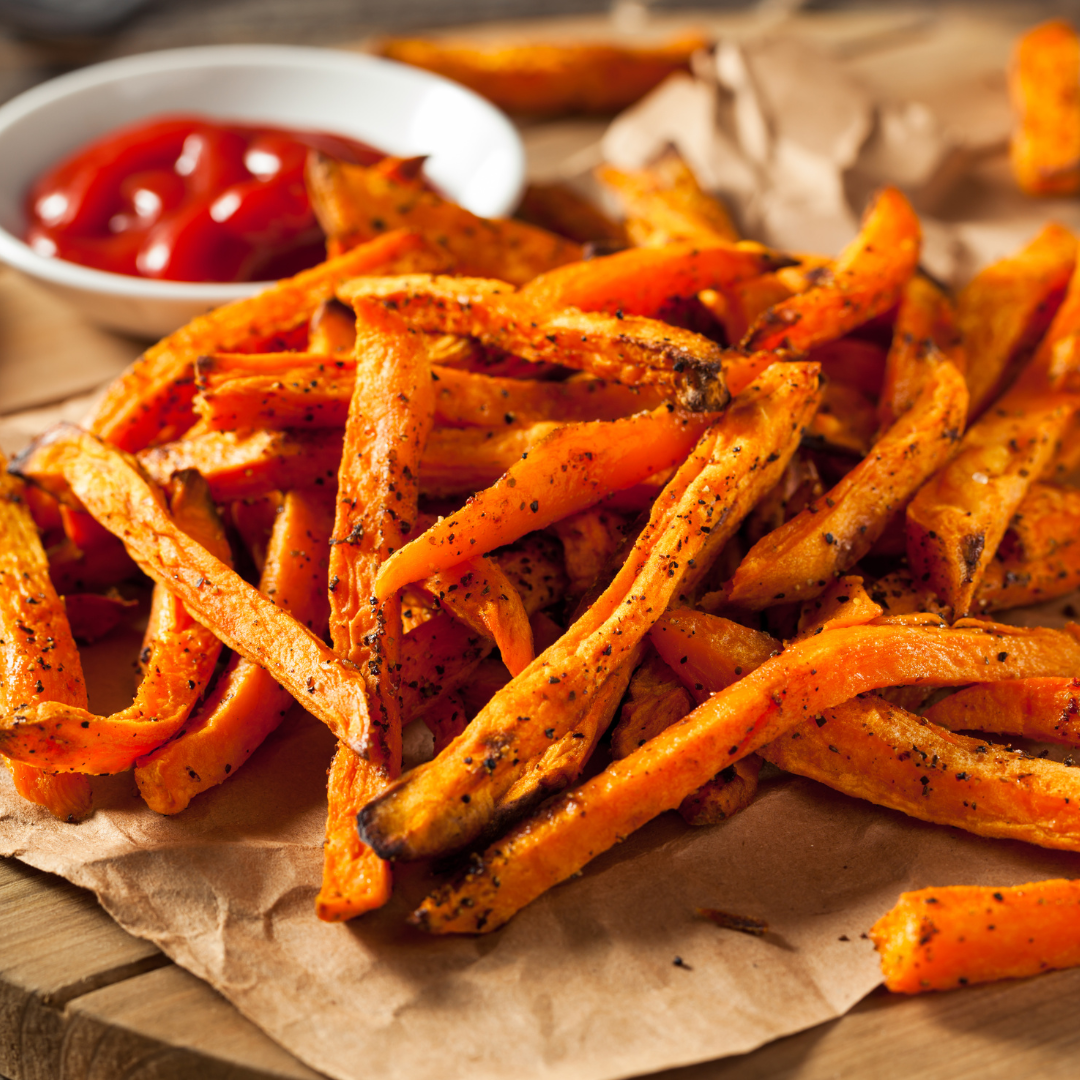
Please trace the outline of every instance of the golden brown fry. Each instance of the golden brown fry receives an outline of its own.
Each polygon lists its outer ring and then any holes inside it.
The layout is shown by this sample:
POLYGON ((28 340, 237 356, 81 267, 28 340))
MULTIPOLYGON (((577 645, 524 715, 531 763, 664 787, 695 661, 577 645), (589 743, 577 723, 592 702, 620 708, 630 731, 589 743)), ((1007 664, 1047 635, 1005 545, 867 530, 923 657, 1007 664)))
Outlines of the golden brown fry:
POLYGON ((1009 71, 1009 92, 1018 123, 1011 140, 1010 155, 1014 176, 1021 189, 1031 194, 1072 194, 1080 188, 1080 41, 1074 28, 1065 20, 1052 20, 1026 31, 1016 42, 1009 71))
POLYGON ((722 768, 781 735, 787 729, 868 689, 908 683, 941 685, 988 677, 1010 678, 1072 670, 1080 660, 1080 644, 1071 632, 1021 629, 969 621, 958 628, 877 624, 831 631, 792 645, 756 670, 715 695, 686 718, 589 781, 559 797, 485 851, 455 883, 435 891, 412 916, 414 923, 432 933, 493 931, 533 899, 663 811, 673 807, 722 768), (991 653, 1005 656, 994 662, 991 653))
POLYGON ((572 308, 551 312, 520 300, 503 282, 417 274, 398 277, 358 278, 338 289, 342 300, 372 297, 401 312, 412 325, 424 331, 475 336, 483 343, 532 361, 557 363, 629 385, 658 385, 685 407, 694 411, 719 410, 729 398, 723 372, 724 350, 705 337, 649 318, 582 311, 572 308))
MULTIPOLYGON (((53 770, 97 774, 124 772, 139 757, 155 748, 178 732, 212 678, 221 646, 216 636, 193 619, 180 600, 160 584, 155 587, 148 625, 140 655, 142 677, 132 706, 108 716, 94 715, 88 709, 50 700, 9 710, 0 723, 0 752, 53 770)), ((197 473, 179 474, 171 488, 171 512, 177 525, 226 564, 230 558, 229 546, 207 489, 197 473)))
POLYGON ((274 351, 274 336, 303 327, 313 310, 323 301, 332 297, 338 284, 358 274, 427 271, 445 265, 445 260, 420 235, 399 230, 284 281, 256 296, 229 304, 198 318, 152 347, 112 383, 90 420, 90 431, 126 450, 135 451, 179 437, 195 420, 191 408, 193 395, 192 366, 198 355, 219 351, 274 351))
POLYGON ((976 419, 997 395, 1015 372, 1016 364, 1027 357, 1043 336, 1060 304, 1076 262, 1078 246, 1073 233, 1053 223, 1046 226, 1032 242, 1015 254, 990 265, 978 273, 960 293, 957 300, 957 321, 963 336, 967 355, 966 376, 969 388, 969 416, 976 419))
MULTIPOLYGON (((48 562, 28 507, 23 483, 7 473, 7 461, 0 451, 0 709, 5 714, 37 702, 52 701, 83 709, 88 703, 80 659, 63 605, 50 579, 48 562)), ((88 778, 76 775, 52 775, 24 762, 5 760, 20 796, 46 808, 61 821, 78 822, 89 816, 93 809, 92 792, 88 778)))
POLYGON ((874 695, 865 695, 803 721, 759 752, 769 761, 786 770, 816 779, 835 789, 923 820, 957 827, 979 835, 1023 840, 1046 847, 1080 851, 1080 774, 1064 765, 947 731, 874 695))
POLYGON ((881 189, 864 216, 861 232, 838 257, 832 271, 822 273, 816 286, 768 309, 749 330, 742 344, 749 351, 778 348, 804 350, 842 336, 893 306, 915 270, 919 255, 921 231, 917 217, 905 197, 893 187, 881 189))
POLYGON ((582 258, 581 246, 539 228, 514 220, 481 218, 438 195, 416 179, 402 178, 383 168, 347 164, 314 152, 309 156, 306 173, 309 196, 332 252, 367 244, 383 234, 410 228, 428 237, 456 272, 521 284, 551 268, 582 258))
POLYGON ((1080 965, 1080 922, 1077 918, 1077 906, 1080 902, 1080 882, 1056 879, 1009 887, 979 886, 953 886, 902 893, 896 905, 876 922, 868 933, 880 955, 886 987, 893 992, 913 994, 928 990, 947 990, 991 980, 1032 976, 1047 970, 1080 965))
POLYGON ((495 484, 477 493, 459 512, 439 521, 392 557, 380 572, 375 594, 381 596, 451 566, 474 554, 483 554, 594 505, 610 493, 626 488, 682 461, 715 419, 714 415, 687 414, 662 406, 654 411, 607 423, 576 424, 557 427, 512 465, 495 484))
MULTIPOLYGON (((198 710, 173 739, 137 761, 134 776, 140 793, 151 809, 162 814, 177 814, 199 793, 221 783, 238 770, 293 706, 293 698, 265 669, 240 656, 234 657, 198 710)), ((323 633, 327 622, 328 606, 325 589, 332 515, 327 497, 306 492, 288 492, 274 523, 259 591, 318 635, 323 633)))
POLYGON ((698 34, 686 34, 659 46, 644 47, 604 43, 489 43, 451 39, 389 38, 380 44, 381 55, 445 76, 472 89, 508 112, 552 116, 585 113, 615 113, 633 104, 675 71, 687 70, 691 54, 708 43, 698 34))
POLYGON ((415 858, 451 850, 477 838, 489 824, 493 806, 505 790, 516 761, 526 762, 576 726, 594 695, 614 675, 699 563, 706 567, 762 492, 774 483, 795 448, 802 421, 816 404, 817 365, 777 364, 708 430, 658 500, 649 522, 611 585, 558 641, 499 693, 437 761, 420 766, 361 812, 362 835, 384 857, 415 858))
POLYGON ((804 600, 820 593, 832 579, 861 560, 884 529, 892 513, 902 507, 951 454, 966 411, 967 398, 964 380, 951 363, 941 360, 929 373, 915 404, 878 441, 869 455, 820 500, 816 500, 796 517, 760 540, 746 557, 729 585, 729 601, 756 611, 781 601, 804 600))
POLYGON ((69 493, 100 522, 121 538, 131 555, 146 574, 165 586, 228 647, 267 669, 305 708, 358 750, 364 750, 372 735, 362 676, 319 640, 312 632, 266 598, 176 525, 163 507, 158 490, 145 478, 132 457, 71 425, 59 425, 31 445, 11 466, 21 475, 54 488, 66 483, 69 493))
POLYGON ((738 233, 725 207, 701 189, 694 174, 672 147, 646 168, 626 172, 606 163, 596 170, 597 178, 619 197, 626 214, 626 232, 637 246, 659 247, 675 241, 689 241, 697 243, 733 242, 739 239, 738 233))

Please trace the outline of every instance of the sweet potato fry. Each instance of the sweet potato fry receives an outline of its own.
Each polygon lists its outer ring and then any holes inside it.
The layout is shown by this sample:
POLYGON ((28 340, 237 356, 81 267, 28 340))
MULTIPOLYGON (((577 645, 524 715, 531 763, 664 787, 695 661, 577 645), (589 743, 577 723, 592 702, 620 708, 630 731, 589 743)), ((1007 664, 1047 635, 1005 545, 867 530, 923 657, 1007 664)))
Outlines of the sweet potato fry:
POLYGON ((594 505, 611 492, 625 488, 683 460, 716 417, 710 414, 688 414, 663 406, 651 412, 611 422, 559 426, 507 470, 494 485, 478 493, 457 513, 441 520, 394 555, 379 573, 375 595, 380 596, 449 567, 474 554, 485 553, 594 505))
POLYGON ((908 569, 904 567, 887 574, 870 583, 868 591, 872 601, 882 607, 884 617, 926 613, 951 621, 951 610, 942 605, 934 592, 924 584, 916 583, 908 569))
MULTIPOLYGON (((5 713, 43 701, 54 701, 83 709, 88 703, 79 654, 66 617, 64 605, 50 580, 48 563, 28 507, 24 484, 7 473, 7 461, 0 451, 0 709, 5 713)), ((49 774, 30 764, 5 759, 20 796, 49 810, 59 820, 73 822, 84 820, 93 811, 92 790, 87 776, 49 774)))
POLYGON ((399 230, 286 280, 256 296, 229 304, 198 318, 152 347, 112 383, 89 422, 92 432, 130 452, 178 437, 191 426, 194 418, 191 407, 193 395, 192 366, 198 355, 218 351, 241 351, 252 343, 305 324, 313 309, 332 296, 337 285, 358 274, 426 271, 445 266, 445 260, 420 235, 399 230))
POLYGON ((625 227, 607 216, 604 212, 568 185, 560 183, 527 183, 516 216, 522 220, 581 244, 595 243, 624 246, 629 243, 625 227))
POLYGON ((322 887, 316 899, 316 913, 322 921, 343 921, 386 904, 392 887, 390 868, 361 843, 355 828, 356 812, 401 772, 402 728, 400 688, 402 623, 400 593, 394 592, 373 605, 371 601, 377 569, 410 532, 416 517, 421 456, 433 424, 434 395, 426 349, 397 315, 370 301, 356 304, 355 384, 346 425, 329 562, 330 633, 336 652, 358 668, 366 683, 372 735, 362 756, 347 743, 339 742, 330 771, 322 887))
POLYGON ((626 518, 612 511, 601 508, 593 508, 569 516, 552 524, 563 546, 564 557, 571 595, 581 595, 593 585, 609 561, 623 545, 626 539, 626 518))
POLYGON ((1080 896, 1080 882, 1060 879, 1007 887, 981 886, 949 886, 902 893, 896 905, 876 922, 868 933, 880 955, 886 987, 893 992, 912 994, 930 990, 945 990, 998 979, 1027 977, 1048 970, 1080 965, 1080 920, 1076 919, 1080 896))
POLYGON ((1049 224, 1024 249, 981 270, 960 293, 957 300, 957 321, 964 340, 968 363, 966 373, 969 389, 969 416, 977 419, 1015 373, 1017 364, 1027 358, 1045 333, 1062 300, 1076 263, 1078 244, 1073 234, 1058 224, 1049 224))
POLYGON ((660 655, 651 650, 645 660, 635 671, 628 686, 627 697, 622 707, 619 720, 612 732, 611 745, 612 757, 616 759, 625 757, 660 732, 693 711, 696 701, 660 655))
POLYGON ((958 691, 927 709, 923 716, 932 722, 953 731, 968 730, 1018 736, 1034 740, 1080 746, 1080 681, 1075 678, 1032 678, 977 685, 958 691))
MULTIPOLYGON (((186 808, 194 796, 224 781, 242 766, 293 705, 293 699, 266 670, 244 658, 235 655, 199 709, 174 738, 136 762, 135 781, 148 807, 160 814, 175 814, 186 808)), ((259 588, 264 595, 318 635, 326 629, 328 610, 325 588, 332 517, 328 497, 307 492, 288 492, 275 521, 259 588)))
POLYGON ((878 399, 883 391, 887 354, 879 345, 853 337, 843 337, 812 348, 807 354, 807 358, 821 364, 823 376, 828 380, 851 387, 874 399, 878 399))
POLYGON ((481 218, 437 194, 418 181, 391 175, 385 169, 347 164, 315 152, 308 158, 306 181, 313 208, 328 239, 331 252, 345 250, 400 229, 413 229, 429 238, 454 269, 462 274, 490 277, 520 285, 546 270, 582 258, 580 245, 521 221, 481 218))
POLYGON ((686 797, 679 806, 679 812, 688 825, 699 827, 720 823, 750 805, 757 792, 758 778, 763 761, 757 754, 751 754, 722 770, 712 779, 686 797))
POLYGON ((351 309, 333 297, 322 302, 309 317, 307 350, 309 353, 337 359, 351 359, 355 341, 355 316, 351 309))
POLYGON ((423 719, 431 732, 434 740, 434 753, 438 754, 456 738, 465 728, 469 721, 460 692, 452 692, 442 696, 436 705, 426 712, 423 719))
POLYGON ((484 43, 465 40, 410 38, 391 38, 383 41, 379 48, 383 56, 443 75, 474 90, 508 112, 550 116, 584 113, 615 113, 633 104, 675 71, 688 69, 691 54, 707 44, 699 34, 685 34, 659 46, 634 46, 595 42, 583 43, 484 43))
POLYGON ((1048 388, 1053 391, 1064 389, 1075 389, 1080 369, 1080 269, 1074 269, 1061 304, 1057 309, 1047 331, 1030 362, 1020 371, 1015 387, 1037 392, 1048 388))
POLYGON ((819 596, 803 605, 798 624, 798 637, 803 638, 832 629, 869 623, 885 614, 883 608, 870 595, 864 587, 862 578, 858 576, 846 576, 837 579, 819 596))
POLYGON ((64 596, 63 601, 73 637, 78 641, 90 643, 106 635, 129 616, 132 608, 138 607, 138 601, 124 599, 115 589, 107 593, 69 593, 64 596))
POLYGON ((1052 848, 1080 851, 1080 775, 1067 766, 947 731, 875 695, 867 695, 822 712, 816 719, 808 718, 760 751, 763 757, 786 770, 816 779, 835 789, 923 820, 958 827, 979 835, 1017 839, 1052 848))
POLYGON ((132 458, 94 436, 70 425, 58 425, 28 448, 11 465, 19 474, 48 486, 66 482, 71 496, 123 540, 130 554, 149 577, 168 587, 194 617, 204 622, 225 645, 263 667, 309 711, 357 749, 364 750, 372 735, 362 676, 287 612, 277 607, 177 526, 161 504, 159 491, 147 481, 132 458))
POLYGON ((606 163, 596 170, 596 177, 620 199, 626 214, 626 230, 632 242, 639 246, 661 247, 675 241, 706 243, 738 240, 738 233, 725 207, 701 189, 692 171, 675 149, 669 149, 650 165, 640 170, 624 171, 606 163))
POLYGON ((477 428, 435 428, 429 438, 421 469, 421 493, 430 496, 448 496, 469 494, 498 482, 505 472, 529 456, 534 449, 561 429, 561 425, 552 421, 541 421, 524 426, 497 430, 477 428))
POLYGON ((898 307, 892 343, 886 359, 884 377, 878 408, 878 420, 883 430, 891 426, 899 416, 911 408, 926 377, 925 373, 928 353, 935 350, 952 362, 961 374, 965 373, 967 365, 965 346, 958 326, 956 313, 948 297, 926 277, 916 273, 907 283, 898 307))
POLYGON ((834 269, 819 276, 819 284, 770 308, 751 326, 742 345, 750 351, 779 348, 804 350, 842 336, 895 305, 917 265, 920 246, 920 226, 914 211, 901 193, 892 187, 881 190, 866 212, 860 233, 837 258, 834 269))
POLYGON ((643 384, 659 386, 692 411, 720 410, 729 398, 723 375, 724 351, 706 337, 644 317, 611 315, 568 308, 553 312, 522 301, 499 281, 414 274, 400 277, 358 278, 339 288, 339 296, 347 301, 362 297, 376 298, 402 313, 413 327, 430 332, 470 335, 483 343, 535 362, 554 362, 631 386, 643 384))
POLYGON ((892 513, 903 506, 954 450, 957 435, 963 424, 967 401, 965 381, 950 362, 942 361, 931 369, 915 403, 878 441, 869 455, 822 498, 757 543, 745 558, 730 583, 729 601, 756 611, 782 601, 803 600, 819 594, 834 577, 850 568, 863 557, 884 529, 892 513))
POLYGON ((991 612, 1043 602, 1067 595, 1080 587, 1080 544, 1073 544, 1054 553, 1034 560, 1026 560, 1011 556, 993 560, 987 567, 975 594, 973 605, 978 612, 991 612))
POLYGON ((496 929, 523 906, 660 813, 675 806, 724 767, 778 737, 799 722, 870 689, 908 683, 940 685, 987 677, 1012 678, 1074 668, 1080 657, 1080 644, 1071 632, 1021 629, 971 621, 957 628, 895 625, 860 626, 828 632, 792 645, 754 671, 712 697, 690 715, 603 772, 548 804, 538 815, 523 822, 482 854, 459 880, 431 894, 411 918, 419 927, 433 933, 484 932, 496 929), (1006 658, 989 664, 995 650, 1006 658))
POLYGON ((909 563, 916 578, 930 585, 942 601, 960 616, 973 609, 975 595, 1011 519, 1032 482, 1048 467, 1063 431, 1080 405, 1080 396, 1055 394, 1025 395, 1013 390, 967 431, 954 458, 919 490, 908 507, 906 531, 909 563))
MULTIPOLYGON (((122 772, 140 756, 159 746, 179 730, 210 681, 222 646, 213 633, 194 621, 178 598, 159 584, 155 587, 149 621, 140 658, 142 677, 132 706, 108 716, 98 716, 84 708, 49 700, 17 707, 0 719, 0 752, 51 770, 98 774, 122 772)), ((230 558, 228 543, 205 484, 196 473, 179 474, 171 488, 171 512, 177 525, 226 564, 230 558)))
POLYGON ((1032 195, 1071 194, 1080 189, 1080 40, 1072 26, 1064 20, 1054 20, 1039 25, 1026 32, 1016 42, 1009 71, 1009 94, 1019 121, 1011 139, 1010 156, 1014 177, 1022 190, 1032 195))
POLYGON ((475 631, 493 639, 507 668, 515 676, 534 659, 531 625, 520 595, 508 577, 495 560, 478 555, 427 578, 422 585, 449 613, 475 631))
POLYGON ((816 403, 817 365, 776 365, 708 430, 666 488, 627 561, 598 600, 574 624, 565 635, 500 692, 436 761, 419 767, 361 812, 362 835, 383 857, 415 858, 452 850, 482 835, 516 761, 527 762, 576 726, 590 701, 630 654, 698 564, 707 565, 738 526, 750 506, 775 481, 793 450, 802 421, 816 403))
POLYGON ((838 382, 826 381, 823 388, 822 401, 804 436, 807 447, 848 454, 861 458, 870 452, 878 425, 875 403, 866 394, 854 387, 838 382))
POLYGON ((516 295, 519 300, 541 310, 557 311, 570 306, 588 312, 603 312, 656 318, 672 298, 690 298, 704 289, 721 289, 794 263, 791 258, 763 249, 760 245, 723 243, 709 246, 684 241, 671 243, 659 248, 637 248, 564 266, 540 275, 522 287, 516 295))
MULTIPOLYGON (((353 365, 341 359, 311 363, 316 358, 297 354, 283 354, 278 370, 262 372, 243 365, 244 357, 201 357, 197 364, 197 379, 200 389, 193 406, 205 429, 227 431, 250 428, 343 427, 354 382, 353 365)), ((501 378, 434 364, 431 371, 436 384, 436 423, 445 426, 499 428, 547 420, 578 421, 613 419, 660 405, 663 396, 655 387, 633 387, 582 376, 559 382, 543 382, 532 379, 501 378)))

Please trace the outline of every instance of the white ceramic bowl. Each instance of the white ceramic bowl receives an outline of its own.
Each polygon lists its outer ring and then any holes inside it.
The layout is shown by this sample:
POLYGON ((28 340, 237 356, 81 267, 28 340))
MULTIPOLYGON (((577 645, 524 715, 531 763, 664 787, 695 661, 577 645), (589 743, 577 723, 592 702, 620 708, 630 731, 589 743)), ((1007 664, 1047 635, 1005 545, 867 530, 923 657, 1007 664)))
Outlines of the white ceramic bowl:
POLYGON ((505 115, 477 95, 449 81, 417 69, 365 55, 318 48, 252 45, 187 48, 140 55, 95 65, 41 84, 0 107, 0 259, 58 293, 97 324, 144 337, 161 337, 203 311, 260 290, 266 283, 177 283, 109 273, 37 254, 21 240, 26 223, 24 201, 32 181, 50 165, 89 141, 120 126, 161 113, 200 113, 220 118, 326 131, 357 138, 396 155, 430 155, 425 172, 440 189, 475 213, 498 217, 514 209, 524 178, 524 153, 520 138, 505 115))

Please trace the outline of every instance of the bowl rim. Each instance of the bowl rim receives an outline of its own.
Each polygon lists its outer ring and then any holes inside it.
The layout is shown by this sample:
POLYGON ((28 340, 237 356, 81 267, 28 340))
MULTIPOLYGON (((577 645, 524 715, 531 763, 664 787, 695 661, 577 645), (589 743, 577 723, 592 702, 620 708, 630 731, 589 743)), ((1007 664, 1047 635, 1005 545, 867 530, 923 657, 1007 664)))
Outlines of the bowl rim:
MULTIPOLYGON (((508 135, 516 174, 510 186, 516 200, 524 184, 524 148, 520 135, 504 112, 470 89, 434 73, 366 53, 331 47, 266 44, 201 45, 157 50, 102 61, 56 77, 31 88, 0 105, 0 139, 8 127, 32 115, 35 111, 89 89, 143 74, 226 66, 253 67, 271 63, 303 70, 312 66, 392 71, 422 84, 447 86, 481 104, 508 135)), ((41 255, 0 225, 0 262, 41 280, 70 289, 132 299, 225 302, 244 298, 275 284, 274 280, 243 282, 181 282, 119 274, 88 267, 66 260, 41 255)))

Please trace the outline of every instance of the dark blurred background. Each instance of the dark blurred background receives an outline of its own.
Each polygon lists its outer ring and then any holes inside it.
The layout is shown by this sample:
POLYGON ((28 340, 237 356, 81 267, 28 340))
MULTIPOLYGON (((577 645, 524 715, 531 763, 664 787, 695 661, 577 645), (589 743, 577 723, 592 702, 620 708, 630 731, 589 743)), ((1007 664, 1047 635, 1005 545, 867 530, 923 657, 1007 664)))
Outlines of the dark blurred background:
MULTIPOLYGON (((120 55, 163 48, 212 43, 256 42, 347 45, 373 34, 445 27, 483 21, 599 13, 611 10, 611 0, 0 0, 0 102, 44 79, 82 65, 120 55)), ((689 8, 728 11, 767 7, 776 10, 812 10, 860 7, 934 9, 942 5, 930 2, 899 5, 883 0, 688 0, 646 0, 644 6, 659 13, 689 8)), ((963 5, 977 11, 1006 7, 1039 16, 1057 14, 1075 17, 1080 13, 1080 0, 1054 0, 1023 3, 984 1, 963 5)))

